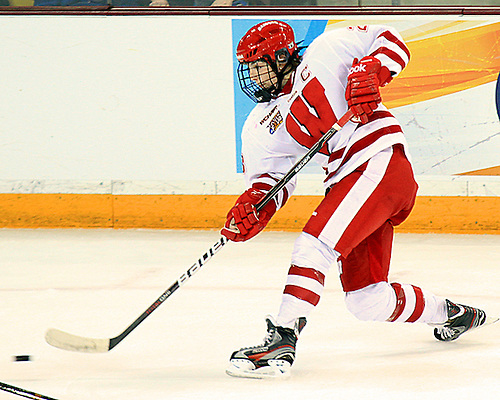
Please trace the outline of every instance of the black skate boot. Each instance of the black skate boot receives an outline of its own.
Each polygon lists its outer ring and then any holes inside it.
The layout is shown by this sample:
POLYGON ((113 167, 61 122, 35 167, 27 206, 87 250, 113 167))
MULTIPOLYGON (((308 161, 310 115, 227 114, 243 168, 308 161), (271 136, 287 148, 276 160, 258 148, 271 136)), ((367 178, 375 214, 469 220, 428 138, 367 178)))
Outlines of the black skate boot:
POLYGON ((262 345, 243 348, 233 353, 230 358, 230 365, 226 372, 229 375, 237 377, 255 378, 278 377, 288 375, 290 368, 294 361, 295 357, 295 349, 298 336, 306 324, 306 319, 302 317, 296 320, 294 329, 277 326, 271 316, 266 317, 267 327, 267 334, 262 345))
POLYGON ((446 299, 448 317, 448 321, 441 326, 436 327, 434 330, 434 336, 441 341, 450 341, 455 340, 465 332, 482 326, 487 320, 485 312, 483 310, 464 305, 456 304, 446 299))

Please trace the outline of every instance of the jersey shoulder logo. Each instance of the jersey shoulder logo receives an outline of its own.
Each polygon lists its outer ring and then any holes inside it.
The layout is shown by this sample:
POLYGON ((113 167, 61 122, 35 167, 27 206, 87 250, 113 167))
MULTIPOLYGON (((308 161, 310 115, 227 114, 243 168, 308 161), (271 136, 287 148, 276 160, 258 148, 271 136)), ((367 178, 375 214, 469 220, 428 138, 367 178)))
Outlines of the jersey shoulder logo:
POLYGON ((278 109, 278 111, 267 126, 271 135, 275 133, 277 129, 281 126, 283 122, 283 118, 280 111, 278 109))

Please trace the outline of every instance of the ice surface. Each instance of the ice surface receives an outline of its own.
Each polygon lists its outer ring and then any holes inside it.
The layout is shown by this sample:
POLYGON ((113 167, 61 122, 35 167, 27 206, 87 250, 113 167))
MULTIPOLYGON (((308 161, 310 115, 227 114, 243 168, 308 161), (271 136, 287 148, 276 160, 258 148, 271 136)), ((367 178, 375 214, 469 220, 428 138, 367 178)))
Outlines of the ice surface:
MULTIPOLYGON (((209 248, 219 239, 218 232, 142 230, 4 230, 0 231, 0 322, 0 381, 60 399, 124 400, 209 399, 298 399, 500 399, 500 323, 463 336, 457 342, 443 343, 433 339, 431 326, 417 324, 370 323, 358 321, 346 311, 336 269, 330 272, 322 300, 310 318, 299 340, 297 358, 290 378, 285 380, 248 380, 232 378, 224 373, 230 353, 239 347, 259 344, 265 334, 265 315, 277 312, 296 233, 265 232, 248 243, 238 244, 230 243, 111 352, 102 354, 81 354, 55 349, 44 342, 45 329, 55 327, 78 335, 108 338, 120 333, 209 248), (32 354, 33 362, 11 362, 11 355, 32 354)), ((391 280, 415 284, 456 301, 481 307, 500 316, 500 235, 426 235, 398 234, 395 239, 391 280)), ((0 391, 0 399, 13 399, 19 396, 0 391)))

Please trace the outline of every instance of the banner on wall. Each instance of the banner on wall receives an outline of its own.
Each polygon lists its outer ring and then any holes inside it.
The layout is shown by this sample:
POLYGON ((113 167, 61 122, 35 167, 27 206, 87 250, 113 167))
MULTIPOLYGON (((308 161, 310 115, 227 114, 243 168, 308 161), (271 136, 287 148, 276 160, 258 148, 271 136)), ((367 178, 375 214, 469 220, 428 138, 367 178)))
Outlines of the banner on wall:
MULTIPOLYGON (((470 18, 456 17, 439 19, 402 17, 395 19, 371 19, 355 18, 320 20, 284 20, 294 28, 297 40, 307 47, 319 34, 332 29, 344 29, 349 26, 363 24, 379 24, 392 26, 399 31, 411 52, 411 60, 405 70, 389 85, 381 90, 383 101, 400 122, 406 134, 416 175, 487 175, 500 176, 500 22, 498 18, 470 18)), ((237 172, 242 172, 240 133, 246 117, 255 104, 240 91, 236 73, 237 59, 233 56, 234 71, 237 172)), ((249 28, 265 19, 234 19, 232 23, 233 55, 240 39, 249 28)), ((305 172, 322 173, 319 168, 310 168, 305 172)))

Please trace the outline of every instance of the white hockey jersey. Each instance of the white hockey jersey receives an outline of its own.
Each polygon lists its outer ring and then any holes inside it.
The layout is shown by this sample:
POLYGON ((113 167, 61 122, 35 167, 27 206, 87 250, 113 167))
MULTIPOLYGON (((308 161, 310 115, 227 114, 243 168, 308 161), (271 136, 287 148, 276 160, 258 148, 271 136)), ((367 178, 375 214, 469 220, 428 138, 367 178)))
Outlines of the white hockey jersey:
MULTIPOLYGON (((354 58, 360 59, 366 56, 374 56, 391 71, 393 77, 399 74, 409 61, 410 54, 399 33, 390 27, 373 25, 346 28, 325 32, 314 40, 304 53, 302 61, 292 77, 291 90, 268 102, 257 104, 248 117, 242 130, 242 153, 246 185, 265 190, 274 185, 308 150, 348 109, 345 94, 348 73, 354 58)), ((323 185, 327 188, 339 181, 380 151, 399 143, 405 145, 405 137, 397 121, 381 103, 365 125, 348 122, 321 150, 314 158, 324 168, 327 175, 323 185)), ((288 183, 283 191, 275 198, 278 209, 284 204, 295 188, 296 179, 288 183)))

